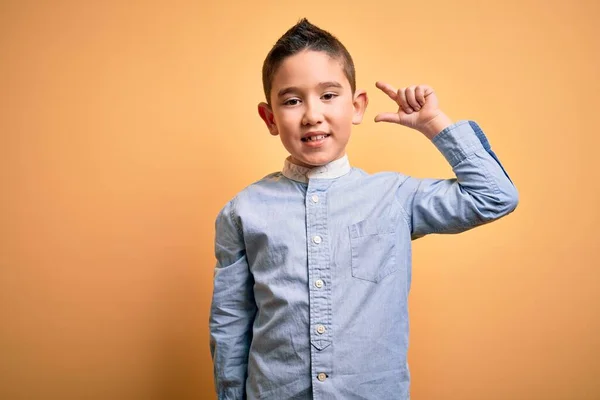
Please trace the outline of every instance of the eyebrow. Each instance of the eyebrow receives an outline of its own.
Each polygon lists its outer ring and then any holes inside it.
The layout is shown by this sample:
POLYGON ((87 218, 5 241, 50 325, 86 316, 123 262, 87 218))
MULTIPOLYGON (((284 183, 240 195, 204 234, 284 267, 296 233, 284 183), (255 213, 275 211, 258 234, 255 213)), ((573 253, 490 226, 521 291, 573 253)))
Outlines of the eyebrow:
MULTIPOLYGON (((330 87, 341 88, 343 87, 339 82, 335 81, 329 81, 325 82, 320 82, 317 86, 321 89, 329 88, 330 87)), ((297 87, 291 86, 280 89, 277 96, 281 97, 291 92, 298 92, 301 90, 297 87)))

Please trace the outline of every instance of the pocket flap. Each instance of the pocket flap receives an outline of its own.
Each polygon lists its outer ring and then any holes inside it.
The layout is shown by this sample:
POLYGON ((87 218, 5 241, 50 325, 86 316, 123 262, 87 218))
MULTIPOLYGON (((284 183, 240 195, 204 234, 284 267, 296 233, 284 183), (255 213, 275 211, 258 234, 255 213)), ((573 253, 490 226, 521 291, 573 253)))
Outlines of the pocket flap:
POLYGON ((384 219, 379 218, 375 219, 366 219, 354 224, 350 225, 350 234, 352 238, 356 238, 366 236, 389 233, 395 233, 395 228, 394 221, 390 219, 384 219))

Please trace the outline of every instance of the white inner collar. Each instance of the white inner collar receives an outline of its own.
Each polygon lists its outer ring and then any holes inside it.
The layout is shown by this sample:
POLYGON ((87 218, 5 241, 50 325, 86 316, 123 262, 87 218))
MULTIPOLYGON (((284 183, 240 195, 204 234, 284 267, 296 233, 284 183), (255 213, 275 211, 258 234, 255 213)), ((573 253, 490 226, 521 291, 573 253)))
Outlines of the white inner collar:
POLYGON ((301 166, 294 164, 290 161, 291 156, 286 159, 284 165, 282 172, 284 176, 292 180, 304 183, 308 183, 309 179, 334 179, 347 174, 351 169, 347 155, 344 156, 325 165, 311 168, 301 166))

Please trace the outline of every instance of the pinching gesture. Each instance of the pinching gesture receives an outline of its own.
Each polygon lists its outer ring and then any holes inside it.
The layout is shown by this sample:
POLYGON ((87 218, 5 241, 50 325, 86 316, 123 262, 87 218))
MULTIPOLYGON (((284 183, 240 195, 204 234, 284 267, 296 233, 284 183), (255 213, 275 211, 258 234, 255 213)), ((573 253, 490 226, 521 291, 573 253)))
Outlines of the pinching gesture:
POLYGON ((414 85, 399 89, 398 90, 389 84, 379 81, 375 85, 397 103, 398 107, 398 112, 387 112, 378 114, 375 118, 375 122, 388 122, 395 123, 418 130, 430 139, 446 127, 453 123, 440 109, 437 97, 434 91, 430 86, 424 85, 414 85))

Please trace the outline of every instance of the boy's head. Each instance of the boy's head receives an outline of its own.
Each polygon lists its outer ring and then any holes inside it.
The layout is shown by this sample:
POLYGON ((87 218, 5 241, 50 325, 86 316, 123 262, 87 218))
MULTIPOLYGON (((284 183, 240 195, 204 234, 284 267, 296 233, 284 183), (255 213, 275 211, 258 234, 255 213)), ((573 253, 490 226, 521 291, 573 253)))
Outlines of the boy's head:
POLYGON ((351 56, 343 44, 334 36, 328 32, 312 24, 304 18, 291 28, 277 41, 268 54, 264 61, 262 71, 262 76, 263 88, 267 103, 271 104, 271 91, 274 76, 278 68, 285 59, 298 53, 308 50, 322 52, 339 61, 347 78, 353 94, 356 90, 355 67, 351 56))
POLYGON ((275 44, 265 59, 263 66, 263 86, 267 102, 259 103, 259 113, 272 135, 279 135, 285 148, 291 153, 293 163, 308 166, 324 165, 345 155, 345 148, 350 136, 351 125, 360 123, 367 104, 366 92, 356 90, 354 65, 351 56, 341 42, 332 35, 303 19, 285 33, 275 44))

